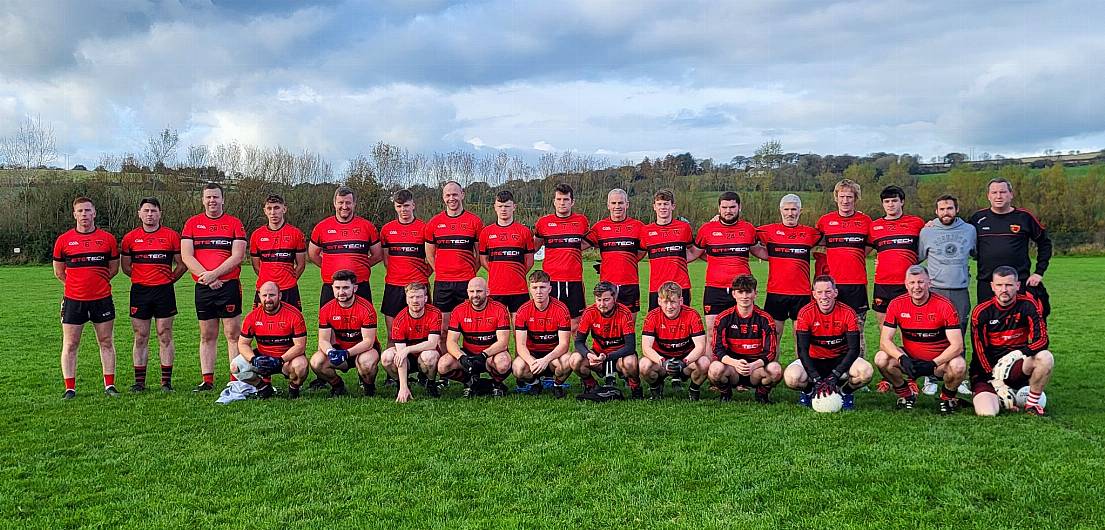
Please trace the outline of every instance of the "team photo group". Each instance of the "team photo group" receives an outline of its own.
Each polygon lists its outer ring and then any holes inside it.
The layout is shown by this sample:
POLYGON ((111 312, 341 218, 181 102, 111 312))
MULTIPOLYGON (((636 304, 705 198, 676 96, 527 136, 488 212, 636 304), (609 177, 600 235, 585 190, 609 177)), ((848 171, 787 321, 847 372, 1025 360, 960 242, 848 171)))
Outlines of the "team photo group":
POLYGON ((1032 213, 1014 206, 1013 184, 1000 178, 988 182, 989 207, 961 219, 957 197, 945 195, 935 200, 931 221, 902 213, 907 197, 901 188, 889 185, 879 192, 884 215, 873 218, 857 210, 860 185, 844 178, 831 191, 837 208, 810 226, 801 224, 802 198, 790 193, 779 200, 779 222, 756 226, 741 218, 741 197, 733 191, 719 194, 716 217, 696 229, 676 214, 676 194, 663 188, 652 195, 652 223, 628 217, 629 195, 619 188, 607 193, 608 217, 592 222, 574 210, 574 192, 567 184, 556 185, 552 210, 531 228, 516 220, 514 194, 504 190, 494 195, 494 220, 488 224, 465 207, 465 189, 454 181, 440 187, 444 210, 425 220, 418 218, 413 193, 402 189, 391 196, 396 218, 380 227, 357 215, 356 191, 343 185, 333 192, 334 215, 318 222, 308 235, 285 220, 288 206, 280 195, 269 195, 262 206, 267 223, 248 233, 239 219, 224 210, 224 188, 212 182, 202 189, 202 212, 188 218, 179 232, 161 224, 162 210, 157 197, 143 198, 136 208, 140 225, 119 239, 96 225, 96 206, 87 196, 73 200, 75 227, 58 237, 53 251, 54 275, 63 283, 61 364, 65 400, 76 397, 77 353, 85 325, 91 322, 99 347, 105 395, 117 398, 112 279, 120 270, 130 278, 129 314, 134 334, 132 392, 146 391, 149 350, 157 346, 162 391, 173 391, 175 283, 187 273, 193 279, 202 378, 194 392, 214 391, 219 342, 226 340, 231 375, 220 402, 249 398, 300 397, 302 389, 328 390, 331 397, 350 395, 343 373, 355 372, 361 396, 375 396, 381 366, 389 398, 439 397, 450 384, 460 385, 462 396, 503 396, 510 392, 603 401, 628 398, 664 399, 665 387, 686 387, 686 398, 732 400, 735 391, 746 391, 757 403, 772 404, 772 389, 781 383, 798 392, 798 404, 824 412, 855 409, 857 392, 870 386, 896 394, 898 409, 914 409, 920 394, 934 394, 934 409, 948 415, 966 407, 985 417, 1007 410, 1045 416, 1045 388, 1053 368, 1046 323, 1051 304, 1043 280, 1052 252, 1047 230, 1032 213), (298 283, 310 261, 321 271, 316 344, 309 344, 302 298, 298 283), (598 250, 598 283, 584 286, 584 250, 598 250), (246 260, 257 275, 251 306, 239 279, 246 260), (705 285, 692 286, 688 263, 705 260, 705 285), (373 294, 369 279, 377 263, 384 268, 384 292, 373 294), (785 365, 780 358, 780 341, 794 341, 797 358, 785 365), (751 274, 752 257, 768 262, 766 284, 751 274), (863 335, 872 310, 879 344, 870 348, 863 335), (642 297, 639 264, 648 258, 647 300, 642 297), (975 302, 970 297, 971 260, 977 261, 975 302), (875 254, 874 285, 868 285, 868 254, 875 254), (276 390, 274 376, 286 378, 286 389, 276 390), (573 376, 581 388, 570 393, 573 376), (640 330, 636 315, 646 310, 640 330))

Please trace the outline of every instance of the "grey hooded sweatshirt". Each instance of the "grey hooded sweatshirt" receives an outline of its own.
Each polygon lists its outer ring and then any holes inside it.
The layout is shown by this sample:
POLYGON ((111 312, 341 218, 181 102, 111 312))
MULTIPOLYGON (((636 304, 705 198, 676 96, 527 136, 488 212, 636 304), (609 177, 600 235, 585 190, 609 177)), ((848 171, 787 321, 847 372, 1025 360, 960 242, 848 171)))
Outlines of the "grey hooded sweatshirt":
POLYGON ((932 281, 932 287, 944 289, 960 289, 968 287, 970 279, 969 259, 975 254, 976 244, 976 228, 957 217, 951 225, 945 225, 937 219, 933 224, 923 228, 920 233, 918 253, 918 262, 927 261, 926 266, 932 281))

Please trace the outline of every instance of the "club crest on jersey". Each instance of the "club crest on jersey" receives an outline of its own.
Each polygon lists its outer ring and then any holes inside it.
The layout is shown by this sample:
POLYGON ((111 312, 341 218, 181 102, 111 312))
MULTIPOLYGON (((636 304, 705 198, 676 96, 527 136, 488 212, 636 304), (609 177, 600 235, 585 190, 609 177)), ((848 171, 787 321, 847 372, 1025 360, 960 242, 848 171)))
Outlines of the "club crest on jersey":
POLYGON ((1012 233, 1019 233, 1021 229, 1021 226, 1016 224, 1011 224, 1009 228, 1012 233))

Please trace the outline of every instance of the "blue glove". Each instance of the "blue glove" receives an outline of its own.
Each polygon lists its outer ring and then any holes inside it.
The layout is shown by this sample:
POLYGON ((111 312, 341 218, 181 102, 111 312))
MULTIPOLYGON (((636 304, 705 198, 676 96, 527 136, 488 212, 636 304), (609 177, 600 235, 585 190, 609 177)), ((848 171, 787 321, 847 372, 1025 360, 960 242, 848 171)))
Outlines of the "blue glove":
POLYGON ((338 367, 347 362, 349 358, 348 354, 350 353, 345 349, 329 349, 326 353, 330 363, 334 367, 338 367))
POLYGON ((251 361, 252 366, 263 376, 269 376, 281 372, 284 362, 283 358, 277 357, 273 357, 265 355, 255 355, 251 361))

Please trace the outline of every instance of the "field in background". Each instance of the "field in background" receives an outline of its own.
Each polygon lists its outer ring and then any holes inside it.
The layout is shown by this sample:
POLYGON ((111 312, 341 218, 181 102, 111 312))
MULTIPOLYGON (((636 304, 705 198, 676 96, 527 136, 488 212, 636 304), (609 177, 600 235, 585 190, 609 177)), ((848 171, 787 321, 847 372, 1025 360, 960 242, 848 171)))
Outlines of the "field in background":
MULTIPOLYGON (((665 401, 593 404, 514 396, 499 400, 461 400, 454 384, 444 400, 429 400, 417 389, 414 402, 401 407, 388 397, 330 400, 315 392, 296 402, 281 399, 216 406, 214 393, 194 395, 188 390, 199 380, 191 281, 179 283, 177 392, 168 396, 156 391, 109 400, 100 393, 99 366, 91 329, 87 329, 79 360, 78 400, 60 401, 58 301, 62 290, 47 267, 0 267, 0 320, 5 330, 0 341, 0 526, 22 528, 95 526, 206 527, 510 527, 885 527, 908 528, 947 526, 967 528, 1050 527, 1092 528, 1105 526, 1101 499, 1105 493, 1105 398, 1093 376, 1105 352, 1100 340, 1103 258, 1055 258, 1046 278, 1055 309, 1050 326, 1057 367, 1049 390, 1049 419, 1007 415, 983 421, 968 414, 940 418, 927 396, 912 413, 896 412, 889 394, 860 393, 856 413, 821 416, 795 406, 793 391, 775 390, 776 405, 757 407, 746 393, 723 406, 711 392, 702 403, 688 403, 681 394, 665 401)), ((120 388, 131 384, 130 331, 125 318, 116 322, 120 388)), ((302 286, 309 324, 315 319, 319 272, 310 266, 302 286)), ((115 280, 116 306, 125 316, 127 279, 115 280)), ((789 324, 782 361, 795 358, 789 324)), ((221 352, 217 381, 226 382, 226 356, 221 352)), ((692 266, 695 286, 701 286, 701 263, 692 266)), ((868 324, 868 344, 875 345, 876 327, 868 324)), ((761 282, 767 278, 764 266, 753 269, 761 282)), ((695 287, 695 307, 701 306, 701 287, 695 287)), ((377 270, 374 294, 383 292, 377 270)))

